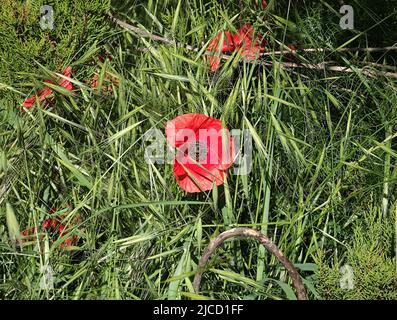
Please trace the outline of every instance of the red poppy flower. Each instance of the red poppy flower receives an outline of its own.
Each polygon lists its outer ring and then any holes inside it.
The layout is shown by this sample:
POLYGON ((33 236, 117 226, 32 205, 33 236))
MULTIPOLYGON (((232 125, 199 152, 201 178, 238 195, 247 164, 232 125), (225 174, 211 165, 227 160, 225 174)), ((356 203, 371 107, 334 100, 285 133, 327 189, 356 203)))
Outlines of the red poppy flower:
POLYGON ((72 235, 74 236, 69 237, 64 241, 60 244, 60 249, 66 249, 67 247, 76 246, 78 242, 79 238, 78 236, 72 235))
MULTIPOLYGON (((55 236, 58 232, 58 226, 60 225, 60 221, 58 219, 52 218, 48 218, 46 219, 45 219, 42 225, 42 231, 46 232, 51 236, 55 236)), ((38 228, 34 227, 33 228, 29 228, 21 232, 23 239, 22 243, 24 243, 27 241, 33 241, 37 240, 38 228)), ((43 238, 43 235, 41 235, 40 240, 44 239, 43 238)))
POLYGON ((229 31, 224 32, 222 47, 220 44, 222 37, 222 32, 217 34, 217 36, 213 39, 210 42, 207 49, 208 52, 213 52, 214 54, 208 56, 208 60, 210 64, 211 68, 211 71, 215 71, 219 68, 220 62, 219 49, 221 53, 224 53, 229 52, 235 50, 234 37, 229 31))
POLYGON ((262 34, 258 33, 259 34, 254 35, 254 30, 252 25, 247 24, 242 27, 238 30, 236 35, 234 36, 234 40, 238 47, 240 47, 242 51, 241 55, 247 60, 251 61, 257 58, 258 54, 265 51, 265 47, 267 43, 263 38, 262 34))
POLYGON ((37 232, 37 228, 33 227, 34 228, 29 228, 21 232, 21 243, 25 243, 31 241, 36 241, 37 237, 36 239, 37 232))
MULTIPOLYGON (((37 96, 39 100, 40 104, 48 98, 54 92, 49 87, 45 86, 42 90, 39 91, 37 96)), ((36 95, 33 95, 26 99, 23 104, 23 107, 28 108, 32 108, 30 107, 34 106, 36 99, 36 95)), ((45 81, 45 83, 52 83, 49 81, 45 81)))
MULTIPOLYGON (((73 246, 77 244, 79 239, 78 237, 73 235, 65 239, 60 245, 60 249, 64 249, 68 247, 73 246)), ((59 229, 59 236, 60 238, 64 236, 65 234, 63 233, 67 233, 68 229, 66 229, 66 225, 62 224, 59 229)))
POLYGON ((58 232, 58 228, 61 223, 60 220, 59 220, 55 218, 47 218, 43 223, 42 227, 43 231, 46 231, 52 234, 56 233, 58 232))
MULTIPOLYGON (((42 231, 47 233, 51 237, 52 241, 54 241, 64 236, 72 227, 81 222, 79 214, 70 225, 68 228, 60 221, 65 217, 61 216, 56 218, 49 218, 45 219, 42 225, 42 231)), ((28 241, 36 241, 38 232, 37 228, 29 228, 21 232, 22 238, 22 243, 26 243, 28 241)), ((64 240, 60 245, 60 249, 64 249, 71 246, 77 245, 79 240, 79 236, 73 235, 64 240)), ((43 233, 39 239, 43 241, 43 233)))
POLYGON ((237 30, 237 33, 225 32, 224 40, 220 48, 220 42, 222 34, 223 33, 219 33, 215 38, 210 41, 207 51, 215 53, 209 56, 208 59, 210 66, 210 70, 214 72, 219 69, 220 64, 220 60, 219 47, 221 53, 229 52, 236 50, 241 50, 241 54, 246 60, 251 61, 257 57, 259 53, 263 52, 267 43, 259 32, 254 38, 254 30, 252 25, 247 24, 237 30))
MULTIPOLYGON (((73 86, 70 80, 64 79, 62 79, 59 85, 63 87, 69 91, 71 91, 73 90, 73 86)), ((64 70, 63 75, 66 77, 71 78, 72 72, 72 70, 70 66, 69 66, 64 70)))
POLYGON ((231 136, 228 130, 223 128, 221 121, 202 114, 186 114, 177 117, 166 124, 166 134, 168 143, 177 149, 176 156, 174 160, 174 175, 181 188, 188 192, 199 192, 209 190, 213 188, 214 184, 219 185, 223 184, 224 180, 227 175, 226 171, 232 164, 234 160, 234 144, 231 136))
MULTIPOLYGON (((49 99, 47 98, 53 94, 53 90, 47 86, 46 86, 41 90, 39 91, 37 97, 39 101, 40 105, 41 104, 45 101, 49 99)), ((36 95, 35 95, 28 97, 23 103, 23 107, 28 108, 28 109, 34 106, 36 99, 36 95)), ((66 79, 61 79, 60 83, 58 84, 69 91, 73 91, 73 87, 71 81, 70 81, 66 79)), ((72 67, 68 66, 63 73, 63 75, 69 78, 71 78, 72 72, 71 68, 72 67)), ((53 82, 45 80, 44 83, 51 83, 53 82)), ((46 106, 45 104, 44 107, 46 106)))

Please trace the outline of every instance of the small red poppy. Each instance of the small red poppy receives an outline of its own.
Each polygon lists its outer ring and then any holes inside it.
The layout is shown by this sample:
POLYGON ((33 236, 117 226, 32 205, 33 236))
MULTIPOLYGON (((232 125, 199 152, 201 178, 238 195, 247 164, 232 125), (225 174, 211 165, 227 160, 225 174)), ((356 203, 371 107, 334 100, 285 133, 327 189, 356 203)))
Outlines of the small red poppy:
POLYGON ((234 35, 228 31, 224 32, 222 47, 221 45, 220 47, 220 42, 222 38, 222 32, 217 34, 217 36, 213 39, 210 42, 207 49, 208 52, 212 52, 216 53, 213 55, 209 55, 208 58, 211 67, 211 71, 215 71, 219 68, 220 64, 219 49, 221 53, 224 53, 232 51, 236 49, 236 47, 234 43, 234 35))
POLYGON ((222 38, 222 33, 219 33, 215 38, 211 40, 207 49, 208 52, 214 53, 208 57, 208 59, 210 66, 210 70, 214 72, 219 69, 220 65, 220 52, 224 53, 237 50, 241 51, 241 56, 245 58, 246 60, 251 61, 257 58, 258 54, 264 51, 267 44, 267 42, 263 39, 263 35, 259 33, 255 36, 253 26, 249 24, 245 25, 236 31, 238 32, 236 33, 225 32, 224 40, 223 41, 222 46, 220 46, 220 41, 222 38))
POLYGON ((52 218, 47 218, 43 223, 42 228, 45 232, 46 231, 56 232, 57 228, 61 223, 58 219, 52 218))
POLYGON ((255 36, 253 26, 249 24, 246 24, 238 30, 236 36, 235 34, 234 40, 238 47, 240 47, 242 51, 242 55, 246 60, 251 61, 257 58, 258 54, 264 52, 267 42, 263 39, 263 35, 259 33, 255 36))
POLYGON ((220 185, 224 183, 224 180, 227 175, 226 171, 233 164, 235 151, 233 141, 229 131, 222 127, 221 121, 205 115, 192 113, 179 116, 167 123, 166 128, 166 135, 168 143, 177 149, 176 156, 174 160, 174 175, 181 188, 190 193, 211 190, 215 184, 220 185))
MULTIPOLYGON (((73 222, 70 227, 67 229, 65 224, 60 221, 65 217, 61 216, 56 218, 48 218, 43 221, 42 227, 42 231, 47 233, 51 237, 52 241, 54 241, 64 236, 68 232, 70 228, 82 221, 79 215, 73 220, 73 222)), ((25 243, 29 241, 37 241, 38 229, 36 228, 29 228, 21 232, 22 239, 21 243, 25 243)), ((60 249, 65 249, 68 247, 77 245, 79 240, 79 236, 73 235, 64 240, 60 245, 60 249)), ((44 236, 42 233, 39 240, 43 240, 44 236)))
MULTIPOLYGON (((47 86, 46 85, 43 89, 38 92, 37 97, 39 101, 40 105, 41 104, 45 101, 49 102, 52 99, 47 99, 53 94, 53 90, 47 86)), ((34 106, 36 99, 36 95, 33 95, 27 98, 26 98, 22 105, 23 107, 28 109, 34 106)), ((73 88, 71 81, 66 79, 62 78, 59 84, 61 86, 67 90, 72 92, 73 88)), ((70 78, 72 74, 72 70, 70 66, 68 66, 63 73, 64 76, 70 78)), ((43 82, 52 84, 52 82, 47 80, 43 82)), ((48 105, 46 104, 43 106, 45 107, 48 105)))
POLYGON ((24 243, 30 241, 36 241, 37 237, 36 239, 37 232, 37 228, 33 227, 34 228, 29 228, 21 232, 21 243, 24 243))
MULTIPOLYGON (((40 103, 41 105, 51 94, 52 96, 53 91, 49 87, 45 86, 42 90, 39 91, 37 96, 40 103)), ((34 104, 36 100, 36 95, 35 95, 28 97, 23 103, 23 107, 27 108, 31 108, 34 104)), ((52 82, 46 81, 44 82, 46 83, 50 83, 52 82)))
MULTIPOLYGON (((67 79, 62 79, 59 85, 63 87, 69 91, 71 91, 73 90, 73 86, 71 81, 67 79)), ((72 72, 72 70, 70 66, 68 66, 63 73, 64 76, 70 78, 71 78, 72 72)))

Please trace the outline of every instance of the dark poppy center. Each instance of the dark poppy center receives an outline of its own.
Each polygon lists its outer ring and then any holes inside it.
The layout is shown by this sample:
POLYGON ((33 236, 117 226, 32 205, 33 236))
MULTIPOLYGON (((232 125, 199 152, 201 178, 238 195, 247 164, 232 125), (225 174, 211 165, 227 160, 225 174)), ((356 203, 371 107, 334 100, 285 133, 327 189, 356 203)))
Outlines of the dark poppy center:
POLYGON ((190 158, 191 158, 197 162, 202 162, 206 159, 208 151, 207 146, 204 142, 197 140, 192 142, 191 142, 188 147, 188 151, 190 158))

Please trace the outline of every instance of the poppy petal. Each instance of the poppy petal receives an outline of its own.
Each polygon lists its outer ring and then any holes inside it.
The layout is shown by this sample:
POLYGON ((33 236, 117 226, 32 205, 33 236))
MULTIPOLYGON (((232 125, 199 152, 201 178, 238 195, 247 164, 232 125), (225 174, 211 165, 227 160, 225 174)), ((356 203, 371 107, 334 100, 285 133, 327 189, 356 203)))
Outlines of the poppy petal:
MULTIPOLYGON (((63 87, 69 91, 71 91, 73 90, 73 86, 70 80, 66 79, 62 79, 59 85, 63 87)), ((66 77, 71 78, 72 74, 72 70, 70 66, 69 66, 64 70, 63 75, 66 77)))
POLYGON ((64 70, 63 75, 70 78, 72 74, 72 71, 71 66, 69 66, 64 70))
MULTIPOLYGON (((185 175, 181 176, 176 176, 177 182, 181 188, 187 192, 192 193, 207 191, 212 189, 214 184, 219 185, 223 184, 225 175, 226 176, 225 172, 216 168, 212 169, 207 172, 203 170, 197 166, 196 170, 187 170, 185 175)), ((177 161, 174 166, 174 172, 176 167, 181 166, 177 161)))
POLYGON ((220 52, 224 53, 235 50, 235 46, 233 34, 228 31, 227 31, 223 33, 222 32, 217 34, 210 42, 208 46, 207 51, 215 52, 219 52, 220 48, 220 52), (223 39, 222 45, 223 46, 219 47, 221 39, 222 39, 222 34, 224 34, 223 39))
POLYGON ((26 108, 30 108, 34 105, 36 98, 36 96, 31 96, 27 98, 26 98, 22 105, 24 105, 22 106, 26 108))
POLYGON ((218 70, 220 66, 220 53, 224 53, 232 51, 236 49, 236 46, 234 40, 234 34, 227 31, 223 33, 218 33, 210 42, 207 49, 208 52, 213 52, 214 54, 207 57, 207 61, 209 62, 211 72, 214 72, 218 70), (220 46, 220 42, 222 38, 222 34, 224 34, 223 39, 222 46, 220 46))
POLYGON ((221 58, 218 56, 209 56, 208 55, 207 60, 209 63, 211 72, 214 72, 218 70, 220 66, 220 64, 221 58))
POLYGON ((196 139, 196 134, 200 128, 209 129, 213 128, 219 131, 222 127, 221 121, 207 116, 203 114, 192 113, 190 114, 186 114, 179 116, 172 120, 167 122, 165 131, 166 133, 167 140, 171 145, 175 147, 179 147, 189 139, 196 139))
POLYGON ((251 61, 255 60, 261 52, 265 51, 265 47, 267 43, 264 39, 262 34, 258 33, 254 39, 254 30, 252 26, 247 24, 238 30, 238 35, 240 38, 239 44, 242 49, 241 54, 246 60, 251 61))
POLYGON ((230 133, 226 128, 222 128, 222 121, 212 118, 202 114, 187 114, 178 117, 167 123, 166 130, 167 139, 170 144, 179 149, 174 161, 174 175, 179 185, 187 192, 199 192, 212 189, 214 184, 221 185, 224 181, 226 174, 225 170, 229 168, 233 162, 234 158, 234 144, 230 133), (187 133, 191 133, 189 137, 187 133))
POLYGON ((233 139, 230 134, 229 130, 225 130, 225 136, 220 136, 219 139, 218 147, 218 151, 217 151, 219 159, 218 168, 222 170, 226 170, 231 167, 234 161, 235 155, 235 147, 233 139))

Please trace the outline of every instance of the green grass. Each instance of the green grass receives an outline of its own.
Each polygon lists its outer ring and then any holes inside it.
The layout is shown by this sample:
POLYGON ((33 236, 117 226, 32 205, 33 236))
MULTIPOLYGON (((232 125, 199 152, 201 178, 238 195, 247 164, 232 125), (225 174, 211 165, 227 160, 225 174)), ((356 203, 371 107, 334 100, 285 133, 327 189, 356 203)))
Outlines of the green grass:
MULTIPOLYGON (((277 260, 256 243, 249 240, 231 240, 216 251, 204 276, 200 297, 194 294, 192 283, 197 264, 207 244, 219 233, 238 225, 259 229, 274 241, 290 260, 299 267, 311 298, 374 298, 370 295, 353 295, 338 288, 338 267, 349 263, 359 275, 371 267, 371 259, 383 248, 377 270, 357 282, 365 284, 363 292, 378 290, 380 299, 395 298, 397 271, 395 233, 396 219, 396 164, 397 82, 391 77, 368 77, 361 67, 376 68, 370 62, 395 66, 394 53, 353 53, 334 50, 343 47, 381 46, 387 43, 365 43, 375 36, 369 28, 384 18, 362 5, 376 21, 369 25, 357 23, 355 31, 340 30, 337 1, 327 1, 328 5, 307 1, 300 7, 286 1, 270 1, 269 9, 259 11, 247 0, 242 11, 238 1, 230 1, 230 5, 211 0, 175 1, 149 1, 128 1, 117 2, 97 1, 97 6, 85 8, 82 1, 65 2, 54 31, 41 31, 35 11, 43 1, 31 1, 30 24, 12 19, 10 12, 21 10, 9 2, 0 11, 8 19, 0 23, 0 36, 6 34, 10 39, 0 43, 0 298, 9 299, 178 299, 198 298, 229 299, 294 299, 291 281, 277 260), (203 113, 221 119, 229 129, 246 129, 253 137, 252 171, 246 176, 230 175, 224 185, 201 194, 187 194, 176 184, 171 165, 148 164, 144 158, 145 147, 144 134, 153 127, 164 131, 165 123, 178 115, 191 112, 203 113), (193 52, 176 46, 162 44, 133 34, 111 23, 104 13, 113 12, 119 19, 157 34, 201 49, 218 31, 238 27, 240 20, 253 23, 267 37, 270 52, 282 49, 293 41, 300 48, 329 48, 329 52, 301 53, 297 61, 316 63, 332 60, 353 69, 353 73, 322 70, 281 68, 276 63, 286 61, 274 54, 265 58, 275 66, 266 68, 255 63, 243 63, 235 57, 223 63, 218 74, 210 74, 203 58, 203 50, 193 52), (65 213, 65 223, 80 214, 83 221, 68 233, 81 237, 72 254, 59 249, 60 240, 43 239, 42 245, 17 245, 18 230, 41 225, 43 219, 65 213), (75 95, 56 94, 54 107, 21 113, 20 106, 25 98, 41 88, 43 82, 68 65, 73 67, 75 95), (107 96, 87 84, 96 70, 102 83, 107 73, 119 80, 107 96), (54 289, 39 289, 44 265, 50 265, 54 271, 54 289), (51 53, 39 41, 49 35, 59 40, 51 53), (82 19, 76 19, 76 9, 96 18, 85 27, 82 19), (394 229, 385 233, 385 247, 378 247, 375 240, 384 234, 382 227, 394 229), (105 52, 114 59, 98 62, 98 55, 105 52), (369 238, 367 228, 376 228, 369 238), (21 57, 14 65, 10 57, 21 57), (51 206, 58 211, 51 215, 51 206)), ((389 10, 390 19, 380 25, 385 27, 397 20, 396 13, 389 10)), ((390 34, 381 41, 394 45, 390 34)), ((57 9, 62 1, 53 1, 57 20, 57 9)))

